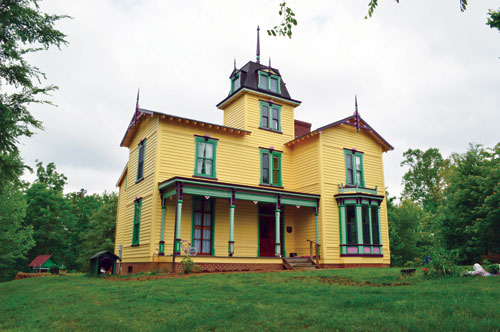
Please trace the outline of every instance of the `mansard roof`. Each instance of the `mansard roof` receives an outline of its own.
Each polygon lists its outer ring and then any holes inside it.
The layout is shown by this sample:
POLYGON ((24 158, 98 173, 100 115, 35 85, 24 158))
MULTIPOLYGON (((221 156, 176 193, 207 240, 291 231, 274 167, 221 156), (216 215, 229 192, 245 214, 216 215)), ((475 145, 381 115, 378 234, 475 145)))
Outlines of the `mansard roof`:
POLYGON ((241 81, 241 86, 236 90, 231 93, 216 106, 218 107, 223 104, 229 99, 244 89, 248 89, 268 95, 287 100, 296 103, 301 103, 300 101, 292 99, 286 87, 286 85, 278 69, 258 63, 250 61, 239 69, 234 69, 230 76, 230 79, 239 73, 241 73, 240 79, 241 81), (270 73, 273 75, 280 77, 280 93, 273 92, 269 90, 259 88, 259 71, 270 73))

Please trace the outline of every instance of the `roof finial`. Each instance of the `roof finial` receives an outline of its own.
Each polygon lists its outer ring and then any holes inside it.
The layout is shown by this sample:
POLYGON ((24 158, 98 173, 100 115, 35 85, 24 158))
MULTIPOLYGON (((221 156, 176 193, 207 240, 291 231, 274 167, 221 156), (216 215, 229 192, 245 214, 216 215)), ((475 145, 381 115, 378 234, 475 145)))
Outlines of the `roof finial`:
POLYGON ((260 39, 259 35, 260 33, 259 34, 260 28, 258 24, 257 29, 257 45, 256 58, 256 62, 260 64, 260 39))
POLYGON ((359 115, 357 99, 357 95, 355 93, 355 110, 354 114, 355 120, 355 124, 357 132, 359 132, 360 128, 360 124, 359 121, 360 117, 359 115))
POLYGON ((139 112, 139 91, 140 93, 139 87, 138 87, 136 103, 136 106, 134 116, 134 126, 136 125, 139 112))
POLYGON ((236 70, 236 58, 234 58, 234 70, 236 70))
POLYGON ((269 57, 269 63, 268 67, 271 68, 271 57, 269 57))

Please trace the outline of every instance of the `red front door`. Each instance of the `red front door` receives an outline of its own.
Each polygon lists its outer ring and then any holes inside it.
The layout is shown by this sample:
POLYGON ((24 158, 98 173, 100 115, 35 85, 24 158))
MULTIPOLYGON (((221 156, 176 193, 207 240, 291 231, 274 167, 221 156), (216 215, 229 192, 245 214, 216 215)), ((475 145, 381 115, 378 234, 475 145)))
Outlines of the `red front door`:
POLYGON ((260 216, 260 257, 275 257, 275 240, 276 236, 275 223, 275 217, 271 216, 260 216))

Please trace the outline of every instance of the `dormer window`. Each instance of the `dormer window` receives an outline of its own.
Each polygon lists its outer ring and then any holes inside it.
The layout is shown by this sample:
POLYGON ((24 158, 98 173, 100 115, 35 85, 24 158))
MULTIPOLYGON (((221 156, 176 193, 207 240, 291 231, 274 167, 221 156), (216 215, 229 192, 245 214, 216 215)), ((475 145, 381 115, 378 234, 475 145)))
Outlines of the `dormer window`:
POLYGON ((259 87, 260 89, 269 90, 275 93, 280 93, 280 77, 269 73, 263 72, 259 72, 259 87))
POLYGON ((241 87, 241 72, 238 72, 231 80, 231 93, 232 93, 237 90, 241 87))

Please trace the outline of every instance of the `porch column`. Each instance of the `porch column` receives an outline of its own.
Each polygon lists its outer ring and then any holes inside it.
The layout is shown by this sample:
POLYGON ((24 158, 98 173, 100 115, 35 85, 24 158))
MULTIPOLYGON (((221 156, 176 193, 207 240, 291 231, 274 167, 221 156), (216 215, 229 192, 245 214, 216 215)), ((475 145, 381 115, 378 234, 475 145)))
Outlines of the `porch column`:
MULTIPOLYGON (((356 204, 356 214, 357 234, 357 243, 360 244, 363 242, 363 237, 362 218, 362 208, 361 204, 356 204)), ((358 249, 358 254, 362 254, 363 252, 363 246, 359 244, 358 249)))
MULTIPOLYGON (((346 243, 346 226, 347 228, 346 219, 346 209, 345 205, 341 204, 340 207, 340 217, 341 237, 340 242, 345 245, 346 243)), ((341 246, 341 254, 345 254, 347 251, 345 246, 341 246)))
MULTIPOLYGON (((368 210, 369 220, 369 224, 370 240, 370 244, 373 244, 373 238, 372 221, 372 213, 371 209, 372 205, 370 203, 368 210)), ((373 246, 371 246, 370 249, 370 253, 373 254, 373 246)))
POLYGON ((162 198, 161 202, 162 204, 161 224, 160 240, 159 245, 159 256, 164 256, 164 231, 165 227, 166 207, 166 203, 165 199, 162 198))
POLYGON ((319 244, 319 233, 318 216, 318 208, 316 208, 315 213, 315 225, 316 239, 316 243, 319 244))
POLYGON ((228 250, 229 256, 233 256, 234 252, 234 215, 235 205, 231 204, 230 207, 230 226, 229 233, 228 250))
POLYGON ((280 257, 281 256, 281 252, 280 233, 280 209, 276 209, 275 212, 275 223, 276 229, 275 234, 276 232, 275 249, 275 253, 277 257, 280 257))
POLYGON ((175 240, 175 246, 174 255, 180 255, 180 242, 181 238, 180 237, 181 231, 181 227, 182 207, 182 203, 183 203, 182 199, 179 199, 177 205, 176 221, 175 240))

